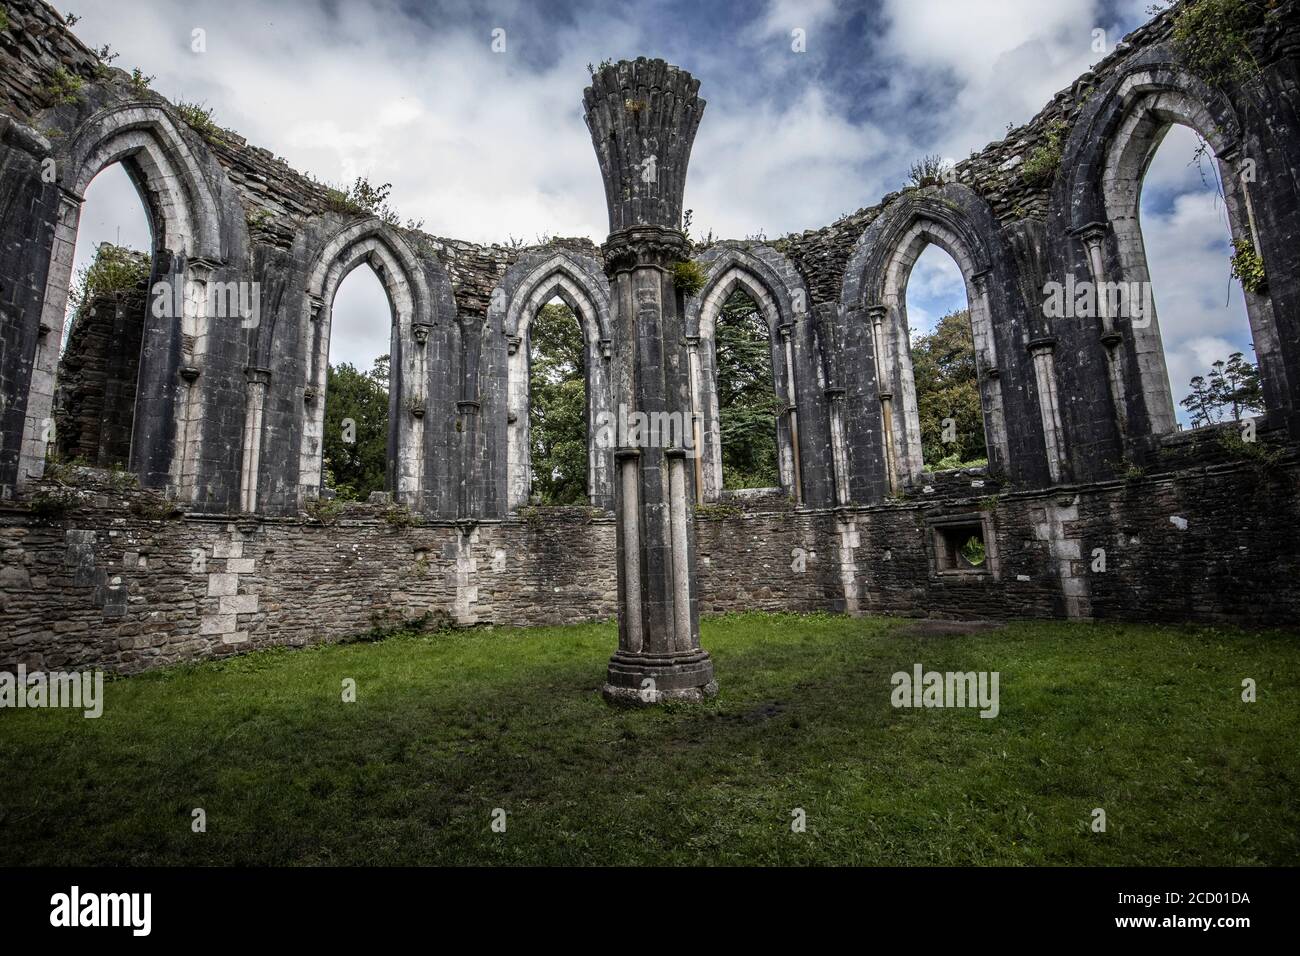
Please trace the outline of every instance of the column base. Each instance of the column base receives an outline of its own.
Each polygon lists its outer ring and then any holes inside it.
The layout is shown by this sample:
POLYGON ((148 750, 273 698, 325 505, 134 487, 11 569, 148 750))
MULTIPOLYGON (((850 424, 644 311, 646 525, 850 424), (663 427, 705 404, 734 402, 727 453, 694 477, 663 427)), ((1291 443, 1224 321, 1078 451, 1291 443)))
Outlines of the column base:
POLYGON ((643 706, 672 701, 699 702, 718 695, 718 686, 713 674, 713 664, 707 652, 700 650, 688 654, 659 656, 631 654, 619 651, 611 658, 602 695, 609 704, 643 706))

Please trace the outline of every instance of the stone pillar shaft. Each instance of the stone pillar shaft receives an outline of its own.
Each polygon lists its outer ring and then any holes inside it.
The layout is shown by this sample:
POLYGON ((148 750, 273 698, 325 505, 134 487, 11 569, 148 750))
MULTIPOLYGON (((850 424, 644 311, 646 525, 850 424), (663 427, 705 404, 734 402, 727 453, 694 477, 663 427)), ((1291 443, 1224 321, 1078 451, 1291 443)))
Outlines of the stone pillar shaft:
POLYGON ((693 399, 692 358, 686 335, 682 294, 674 277, 691 254, 680 223, 686 167, 703 103, 695 95, 699 85, 688 74, 659 60, 624 61, 598 71, 584 97, 587 119, 605 183, 611 230, 603 251, 611 289, 610 393, 614 420, 630 424, 618 437, 616 499, 620 610, 619 647, 610 662, 604 694, 612 702, 653 703, 668 699, 697 700, 716 692, 712 663, 699 641, 694 515, 698 476, 690 455, 698 452, 697 408, 693 399))

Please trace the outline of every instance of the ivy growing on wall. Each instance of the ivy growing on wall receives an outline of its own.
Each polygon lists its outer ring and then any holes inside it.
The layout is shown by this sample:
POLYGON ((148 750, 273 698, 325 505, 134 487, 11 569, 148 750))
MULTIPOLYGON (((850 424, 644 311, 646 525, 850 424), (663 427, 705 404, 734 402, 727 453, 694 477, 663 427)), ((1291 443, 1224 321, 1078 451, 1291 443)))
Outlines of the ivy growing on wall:
POLYGON ((1240 281, 1245 291, 1254 294, 1264 294, 1267 290, 1267 279, 1262 259, 1249 238, 1233 240, 1234 252, 1231 260, 1233 277, 1240 281))

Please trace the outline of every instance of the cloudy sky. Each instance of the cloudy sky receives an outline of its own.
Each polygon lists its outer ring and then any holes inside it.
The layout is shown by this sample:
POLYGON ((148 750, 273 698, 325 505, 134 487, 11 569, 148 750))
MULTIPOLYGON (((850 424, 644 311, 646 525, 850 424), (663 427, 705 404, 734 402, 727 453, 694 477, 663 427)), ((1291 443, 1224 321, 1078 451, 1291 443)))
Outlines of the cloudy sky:
MULTIPOLYGON (((486 242, 573 234, 601 240, 607 231, 601 182, 580 106, 589 63, 640 55, 661 56, 692 71, 708 104, 693 154, 685 204, 694 210, 695 232, 736 238, 817 228, 904 185, 910 163, 928 153, 957 160, 1003 136, 1008 123, 1021 124, 1100 56, 1093 48, 1096 29, 1112 44, 1144 19, 1149 0, 670 0, 537 2, 377 0, 191 0, 69 0, 83 41, 119 52, 116 67, 141 67, 164 96, 210 106, 217 120, 325 182, 392 182, 394 206, 433 234, 486 242), (206 50, 195 53, 195 30, 202 30, 206 50)), ((1147 181, 1143 215, 1173 382, 1184 383, 1211 359, 1249 344, 1240 291, 1228 284, 1228 241, 1221 208, 1188 164, 1195 141, 1172 133, 1147 181)), ((335 304, 334 360, 364 365, 387 348, 387 305, 374 277, 361 268, 345 283, 335 304)), ((107 170, 89 190, 78 254, 83 263, 105 239, 145 247, 148 231, 135 194, 119 170, 107 170)), ((965 300, 954 266, 938 250, 929 250, 908 289, 912 325, 923 330, 965 300)))

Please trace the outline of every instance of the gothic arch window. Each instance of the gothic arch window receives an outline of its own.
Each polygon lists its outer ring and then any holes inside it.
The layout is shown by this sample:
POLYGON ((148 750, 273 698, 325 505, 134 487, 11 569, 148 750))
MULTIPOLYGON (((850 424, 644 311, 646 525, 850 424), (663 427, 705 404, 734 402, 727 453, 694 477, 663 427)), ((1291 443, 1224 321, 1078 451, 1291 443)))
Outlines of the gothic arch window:
MULTIPOLYGON (((59 202, 40 320, 43 331, 34 358, 19 464, 19 481, 43 475, 55 395, 55 388, 83 201, 91 184, 103 170, 120 163, 138 189, 152 232, 151 296, 165 295, 178 310, 174 322, 188 350, 182 349, 182 371, 196 367, 206 342, 203 314, 208 281, 221 253, 216 202, 200 165, 168 113, 155 105, 124 105, 94 114, 68 138, 66 147, 57 158, 59 202), (160 279, 168 292, 158 292, 160 279)), ((196 473, 203 414, 194 376, 182 375, 181 381, 139 392, 133 414, 130 465, 153 486, 164 480, 183 501, 197 496, 196 473), (144 435, 141 420, 159 423, 144 435), (172 419, 169 428, 160 424, 162 418, 172 419)), ((142 336, 152 335, 147 321, 142 336)))
MULTIPOLYGON (((1189 128, 1205 145, 1203 161, 1222 187, 1222 207, 1231 240, 1259 249, 1248 176, 1244 174, 1239 141, 1190 91, 1170 86, 1149 74, 1136 74, 1125 79, 1113 96, 1126 107, 1106 147, 1100 185, 1113 242, 1119 275, 1105 275, 1100 243, 1105 237, 1097 231, 1081 233, 1093 265, 1093 280, 1110 285, 1118 282, 1129 293, 1117 308, 1099 309, 1104 334, 1130 334, 1132 359, 1141 401, 1131 403, 1123 393, 1123 377, 1112 373, 1112 388, 1126 428, 1136 434, 1164 435, 1178 429, 1176 404, 1188 382, 1171 382, 1158 307, 1141 221, 1143 187, 1149 168, 1170 131, 1174 126, 1189 128), (1130 408, 1145 417, 1138 421, 1130 408)), ((1265 390, 1269 387, 1270 370, 1282 367, 1271 302, 1266 294, 1244 294, 1246 315, 1265 390)), ((1228 259, 1225 253, 1222 275, 1227 279, 1228 259)))
POLYGON ((977 256, 970 241, 951 225, 918 215, 892 240, 881 270, 879 302, 867 309, 880 389, 887 472, 890 485, 895 488, 919 478, 925 465, 906 304, 906 290, 915 264, 929 245, 939 246, 957 265, 964 283, 975 355, 975 366, 990 470, 999 471, 1006 469, 1008 442, 992 316, 987 295, 988 268, 977 256))
POLYGON ((702 501, 718 501, 727 482, 723 467, 724 455, 722 432, 723 411, 719 398, 718 326, 730 301, 747 300, 765 327, 770 348, 771 387, 775 400, 777 471, 782 491, 794 498, 800 498, 799 462, 797 447, 798 430, 791 336, 793 317, 783 315, 779 299, 768 283, 743 265, 724 260, 701 293, 698 320, 699 350, 692 360, 693 408, 698 423, 697 498, 702 501))
POLYGON ((904 293, 924 463, 928 470, 934 471, 985 464, 988 458, 986 429, 979 386, 979 375, 965 284, 956 262, 939 246, 931 243, 923 249, 906 284, 904 293))
POLYGON ((392 428, 402 410, 391 407, 396 401, 391 360, 393 352, 393 307, 386 287, 367 258, 340 281, 330 307, 330 336, 327 382, 324 394, 325 426, 322 438, 325 487, 346 498, 365 501, 372 492, 390 490, 395 446, 392 428))
MULTIPOLYGON (((303 318, 307 356, 302 393, 304 411, 299 463, 299 503, 319 495, 322 485, 325 408, 334 300, 341 283, 354 269, 368 265, 384 287, 391 310, 389 412, 387 485, 399 503, 419 508, 424 481, 424 435, 428 373, 425 352, 418 341, 422 323, 416 317, 429 315, 429 293, 422 273, 410 250, 376 220, 367 220, 343 229, 325 246, 312 270, 303 318)), ((256 488, 256 479, 245 484, 256 488)))
POLYGON ((587 429, 587 489, 590 502, 597 507, 611 508, 613 503, 612 474, 612 448, 603 447, 598 440, 598 424, 619 411, 610 404, 608 376, 609 338, 602 319, 607 312, 605 291, 584 271, 564 256, 556 255, 531 270, 517 286, 504 318, 503 330, 507 338, 507 502, 511 511, 529 503, 534 487, 531 422, 532 327, 540 311, 549 304, 561 304, 571 312, 581 329, 587 429))

